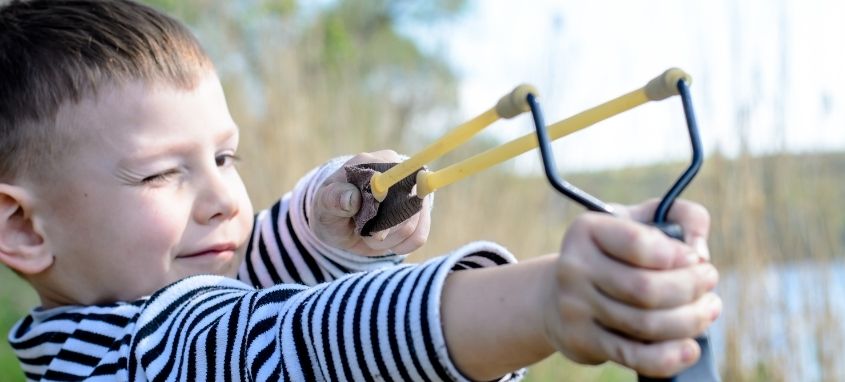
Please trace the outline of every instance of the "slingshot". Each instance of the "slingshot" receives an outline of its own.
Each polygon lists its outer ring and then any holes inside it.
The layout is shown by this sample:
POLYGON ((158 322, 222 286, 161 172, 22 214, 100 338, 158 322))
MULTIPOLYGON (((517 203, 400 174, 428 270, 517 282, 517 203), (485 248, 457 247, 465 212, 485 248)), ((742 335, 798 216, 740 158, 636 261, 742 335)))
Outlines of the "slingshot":
MULTIPOLYGON (((650 101, 659 101, 675 95, 681 96, 692 149, 692 162, 663 196, 656 210, 652 224, 671 237, 683 241, 683 229, 678 225, 667 221, 668 212, 676 198, 686 187, 699 170, 703 161, 701 145, 688 86, 692 79, 682 70, 673 68, 666 71, 640 88, 546 127, 535 89, 528 85, 521 85, 500 99, 495 106, 453 130, 415 155, 383 172, 374 172, 369 180, 369 190, 376 201, 384 201, 391 187, 401 181, 406 185, 412 183, 412 177, 415 172, 416 197, 421 198, 436 190, 539 146, 546 176, 556 190, 592 211, 614 214, 612 208, 602 201, 566 182, 558 175, 550 141, 570 134, 650 101), (531 112, 537 134, 528 134, 437 171, 420 170, 424 165, 457 148, 486 127, 501 118, 511 118, 527 111, 531 112)), ((639 376, 640 382, 655 381, 719 381, 707 334, 696 339, 701 348, 701 356, 698 363, 674 377, 662 379, 639 376)))
MULTIPOLYGON (((453 130, 418 153, 387 171, 373 176, 370 183, 373 194, 377 200, 382 201, 390 187, 426 164, 453 150, 470 139, 474 135, 501 118, 510 118, 531 110, 527 99, 529 95, 536 97, 538 92, 529 85, 520 85, 510 93, 502 97, 495 106, 453 130)), ((643 87, 548 126, 549 138, 554 140, 570 134, 650 101, 658 101, 679 93, 673 86, 680 78, 689 81, 689 76, 679 69, 669 69, 643 87)), ((417 196, 422 197, 436 190, 537 147, 539 143, 535 134, 528 134, 437 171, 421 171, 417 176, 417 196)))

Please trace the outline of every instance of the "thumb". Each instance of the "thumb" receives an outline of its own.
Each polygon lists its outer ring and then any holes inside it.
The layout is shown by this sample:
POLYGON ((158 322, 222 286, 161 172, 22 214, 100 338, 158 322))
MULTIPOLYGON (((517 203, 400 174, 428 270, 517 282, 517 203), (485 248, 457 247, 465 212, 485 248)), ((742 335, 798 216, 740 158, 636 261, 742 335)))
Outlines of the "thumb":
POLYGON ((349 183, 341 182, 327 184, 323 189, 319 198, 322 215, 326 217, 349 218, 355 215, 360 208, 361 202, 361 194, 357 187, 349 183))

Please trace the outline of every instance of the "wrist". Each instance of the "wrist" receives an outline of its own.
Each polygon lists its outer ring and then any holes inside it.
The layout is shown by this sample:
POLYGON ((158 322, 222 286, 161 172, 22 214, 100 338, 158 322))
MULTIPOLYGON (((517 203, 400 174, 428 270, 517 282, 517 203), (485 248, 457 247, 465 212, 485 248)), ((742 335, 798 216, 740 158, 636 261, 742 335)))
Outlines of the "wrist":
POLYGON ((467 376, 476 380, 490 380, 539 361, 553 353, 554 349, 547 336, 543 316, 544 306, 549 290, 553 288, 555 256, 546 256, 515 264, 492 268, 453 272, 447 279, 442 298, 442 319, 449 351, 457 367, 467 376))

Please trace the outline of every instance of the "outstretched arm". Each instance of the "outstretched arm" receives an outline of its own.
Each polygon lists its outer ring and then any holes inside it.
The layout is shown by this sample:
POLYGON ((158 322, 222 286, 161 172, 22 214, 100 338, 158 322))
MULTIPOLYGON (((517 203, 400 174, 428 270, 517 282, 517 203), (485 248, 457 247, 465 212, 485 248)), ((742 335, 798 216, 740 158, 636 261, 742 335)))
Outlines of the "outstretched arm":
MULTIPOLYGON (((535 363, 557 350, 576 362, 591 364, 613 361, 651 376, 668 376, 694 364, 701 352, 693 338, 704 331, 720 313, 721 300, 712 292, 718 277, 715 267, 704 261, 709 220, 706 211, 698 205, 680 201, 673 208, 670 218, 685 227, 687 244, 668 238, 658 230, 628 219, 589 213, 576 220, 568 231, 559 255, 547 256, 513 265, 452 274, 447 281, 443 296, 443 324, 450 351, 457 365, 466 375, 479 380, 490 380, 512 370, 535 363)), ((644 221, 654 209, 654 202, 624 210, 628 217, 644 221)))
POLYGON ((515 261, 503 248, 491 243, 474 243, 451 254, 416 265, 404 265, 354 274, 310 288, 301 285, 287 284, 257 290, 237 281, 217 276, 195 276, 171 285, 150 298, 138 320, 129 353, 129 374, 135 380, 164 380, 187 381, 212 379, 217 380, 393 380, 410 381, 433 380, 466 380, 451 360, 441 324, 440 298, 444 282, 452 270, 495 266, 515 261))

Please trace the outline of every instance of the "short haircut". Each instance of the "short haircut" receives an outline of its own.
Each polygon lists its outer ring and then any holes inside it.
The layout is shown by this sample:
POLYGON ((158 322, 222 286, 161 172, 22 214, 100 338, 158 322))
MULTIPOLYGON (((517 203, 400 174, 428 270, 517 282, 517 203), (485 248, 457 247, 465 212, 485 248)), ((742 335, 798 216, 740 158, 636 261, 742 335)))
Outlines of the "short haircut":
POLYGON ((111 84, 118 85, 132 81, 170 85, 187 90, 194 89, 204 74, 214 69, 213 65, 191 32, 180 22, 150 7, 127 0, 42 0, 16 1, 0 7, 0 182, 9 182, 22 174, 35 175, 44 170, 44 162, 55 161, 63 146, 53 138, 58 133, 55 118, 61 105, 67 102, 76 103, 87 97, 96 97, 98 89, 111 84))

